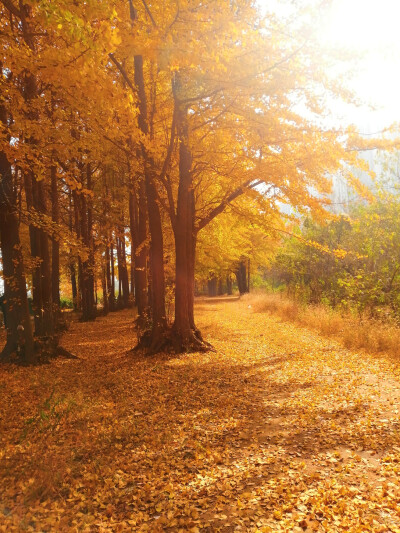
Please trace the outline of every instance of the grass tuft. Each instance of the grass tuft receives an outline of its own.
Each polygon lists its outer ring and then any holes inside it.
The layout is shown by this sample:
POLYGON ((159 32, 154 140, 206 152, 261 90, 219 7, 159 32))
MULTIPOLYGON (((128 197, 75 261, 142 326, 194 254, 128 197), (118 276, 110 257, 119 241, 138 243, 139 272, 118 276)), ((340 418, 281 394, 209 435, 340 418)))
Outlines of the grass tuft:
POLYGON ((284 321, 290 321, 315 330, 328 337, 332 337, 342 342, 347 349, 362 349, 374 353, 386 353, 396 357, 400 357, 400 327, 387 321, 374 320, 364 316, 360 317, 328 308, 322 305, 303 305, 281 294, 271 293, 254 293, 245 297, 255 312, 266 312, 277 315, 284 321))

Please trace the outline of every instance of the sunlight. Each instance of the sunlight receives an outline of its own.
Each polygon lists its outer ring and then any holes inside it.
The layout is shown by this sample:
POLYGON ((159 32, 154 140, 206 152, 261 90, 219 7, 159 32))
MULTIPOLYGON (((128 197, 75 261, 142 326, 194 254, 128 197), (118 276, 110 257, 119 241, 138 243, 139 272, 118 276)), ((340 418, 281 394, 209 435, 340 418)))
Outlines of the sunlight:
POLYGON ((398 96, 400 92, 400 76, 398 70, 398 65, 400 57, 400 41, 398 37, 398 23, 400 16, 400 3, 396 0, 384 0, 378 3, 373 0, 337 0, 332 3, 329 17, 319 33, 322 44, 340 47, 356 53, 365 53, 364 57, 357 65, 358 71, 351 82, 352 86, 363 100, 370 102, 377 110, 373 113, 369 110, 363 109, 355 113, 356 120, 363 122, 386 124, 400 120, 400 105, 398 96))

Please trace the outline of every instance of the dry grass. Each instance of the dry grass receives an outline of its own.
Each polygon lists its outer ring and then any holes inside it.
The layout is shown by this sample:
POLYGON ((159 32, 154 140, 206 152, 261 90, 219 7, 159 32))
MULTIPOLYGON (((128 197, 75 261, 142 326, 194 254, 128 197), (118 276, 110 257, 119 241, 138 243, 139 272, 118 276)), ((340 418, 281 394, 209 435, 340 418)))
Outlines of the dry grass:
POLYGON ((384 352, 392 356, 400 357, 400 327, 390 323, 374 320, 364 317, 358 318, 348 313, 343 313, 333 310, 321 305, 305 306, 281 294, 271 293, 255 293, 245 297, 255 312, 268 312, 279 316, 282 320, 294 322, 306 327, 316 330, 325 336, 334 338, 342 342, 347 349, 364 349, 373 353, 380 353, 384 352))

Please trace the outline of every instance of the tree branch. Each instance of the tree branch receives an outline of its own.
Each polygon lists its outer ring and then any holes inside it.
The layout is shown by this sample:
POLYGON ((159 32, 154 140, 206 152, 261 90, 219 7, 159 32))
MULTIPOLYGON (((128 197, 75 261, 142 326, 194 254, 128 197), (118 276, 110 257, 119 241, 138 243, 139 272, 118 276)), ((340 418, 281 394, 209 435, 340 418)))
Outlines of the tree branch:
POLYGON ((117 68, 132 91, 136 94, 137 92, 136 88, 135 88, 130 79, 126 71, 122 65, 115 57, 113 53, 109 53, 108 55, 111 60, 117 68))
POLYGON ((11 0, 1 0, 1 1, 6 8, 14 15, 19 18, 22 19, 22 14, 20 10, 13 4, 11 0))
POLYGON ((210 211, 208 215, 202 218, 198 223, 195 228, 196 232, 200 231, 203 228, 209 223, 218 215, 223 212, 226 207, 234 200, 239 196, 243 194, 247 189, 252 189, 262 183, 262 180, 258 180, 256 181, 252 180, 248 180, 248 181, 236 189, 229 195, 223 200, 222 200, 220 204, 210 211))
POLYGON ((148 15, 154 27, 154 28, 158 28, 158 27, 153 17, 147 4, 145 0, 142 0, 142 2, 145 8, 146 12, 148 15))

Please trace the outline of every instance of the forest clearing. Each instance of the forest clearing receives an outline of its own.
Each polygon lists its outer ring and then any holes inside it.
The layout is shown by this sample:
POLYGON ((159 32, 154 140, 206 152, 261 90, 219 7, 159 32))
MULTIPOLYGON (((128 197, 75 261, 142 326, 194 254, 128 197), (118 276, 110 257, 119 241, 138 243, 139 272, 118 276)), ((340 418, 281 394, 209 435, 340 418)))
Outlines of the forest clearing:
POLYGON ((86 323, 73 322, 63 343, 80 358, 76 360, 60 359, 33 368, 4 365, 0 368, 1 440, 1 480, 0 527, 2 531, 179 531, 183 532, 284 531, 399 531, 400 515, 398 477, 400 461, 399 432, 400 368, 398 362, 346 350, 336 342, 269 314, 254 312, 249 296, 236 301, 197 304, 198 321, 217 351, 203 354, 141 356, 130 351, 135 342, 133 310, 126 310, 86 323))

